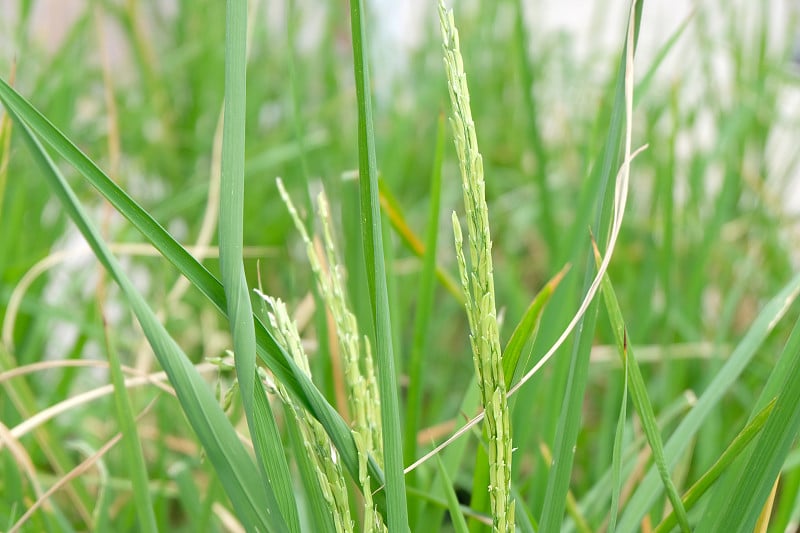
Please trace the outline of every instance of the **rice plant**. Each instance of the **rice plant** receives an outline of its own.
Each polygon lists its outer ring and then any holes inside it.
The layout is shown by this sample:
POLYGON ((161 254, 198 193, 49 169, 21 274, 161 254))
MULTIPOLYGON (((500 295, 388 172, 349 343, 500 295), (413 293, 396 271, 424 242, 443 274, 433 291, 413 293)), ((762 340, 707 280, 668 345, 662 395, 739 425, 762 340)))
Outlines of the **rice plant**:
POLYGON ((546 12, 521 0, 425 5, 411 26, 413 7, 357 0, 338 3, 199 0, 178 3, 88 2, 60 14, 61 37, 34 2, 6 2, 0 10, 0 209, 0 531, 569 531, 794 531, 800 521, 800 410, 800 323, 795 301, 800 291, 792 188, 800 162, 791 142, 798 121, 790 100, 799 83, 792 53, 798 18, 776 2, 704 4, 668 20, 660 6, 638 0, 597 5, 584 28, 568 33, 545 24, 546 12))

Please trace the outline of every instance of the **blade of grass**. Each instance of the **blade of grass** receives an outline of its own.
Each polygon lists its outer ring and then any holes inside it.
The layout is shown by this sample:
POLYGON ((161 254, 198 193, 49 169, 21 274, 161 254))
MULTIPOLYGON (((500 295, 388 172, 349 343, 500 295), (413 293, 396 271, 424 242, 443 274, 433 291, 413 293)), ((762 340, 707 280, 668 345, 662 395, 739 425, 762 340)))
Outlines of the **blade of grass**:
POLYGON ((516 505, 517 514, 516 515, 517 520, 516 525, 520 531, 520 533, 536 533, 538 527, 535 523, 535 521, 532 517, 530 511, 525 506, 525 501, 522 497, 517 489, 512 485, 512 494, 515 500, 520 505, 516 505))
POLYGON ((554 276, 550 279, 531 302, 510 337, 503 352, 503 369, 507 388, 510 388, 519 372, 528 365, 518 365, 524 347, 535 335, 544 309, 563 278, 571 268, 568 263, 554 276))
MULTIPOLYGON (((438 235, 442 175, 441 171, 445 144, 445 118, 441 114, 438 121, 436 144, 431 180, 426 241, 424 250, 422 270, 420 274, 414 326, 414 334, 408 370, 408 384, 406 412, 404 431, 404 464, 410 464, 416 458, 417 448, 417 436, 422 406, 423 384, 423 367, 434 296, 434 278, 436 266, 436 255, 438 235)), ((408 484, 415 485, 415 476, 409 476, 408 484)), ((413 524, 414 515, 410 519, 413 524)))
POLYGON ((226 11, 225 74, 225 90, 221 169, 221 190, 225 192, 220 196, 219 237, 221 274, 227 302, 227 312, 234 349, 236 370, 243 406, 259 465, 265 484, 272 487, 278 500, 281 514, 286 521, 290 532, 299 533, 300 526, 290 473, 277 425, 264 389, 256 378, 256 346, 254 317, 243 262, 244 158, 245 145, 246 97, 247 0, 228 0, 226 11))
MULTIPOLYGON (((4 81, 0 78, 0 100, 18 119, 25 118, 24 122, 77 170, 124 216, 144 235, 146 239, 225 315, 227 306, 224 290, 220 282, 115 183, 106 176, 95 163, 82 152, 40 113, 4 81)), ((338 450, 343 463, 354 479, 358 479, 357 454, 352 436, 345 422, 314 385, 280 346, 258 318, 255 323, 258 355, 279 381, 322 423, 338 450)), ((377 487, 382 484, 384 477, 381 469, 373 459, 369 460, 370 475, 377 487)), ((375 494, 375 502, 380 507, 384 504, 380 494, 375 494)))
MULTIPOLYGON (((712 499, 699 526, 700 530, 718 532, 753 531, 791 446, 800 431, 800 410, 796 408, 800 402, 800 320, 798 320, 770 377, 764 391, 768 395, 777 392, 777 399, 773 410, 766 422, 757 443, 749 454, 736 464, 725 476, 723 487, 712 499), (732 486, 728 482, 737 483, 732 486)), ((763 393, 755 408, 765 400, 763 393)))
POLYGON ((135 417, 127 391, 119 357, 112 340, 108 324, 103 315, 103 327, 105 335, 106 347, 112 383, 114 387, 114 400, 118 421, 123 438, 123 443, 129 475, 132 483, 133 493, 138 520, 137 527, 144 532, 157 532, 158 528, 148 485, 147 469, 136 426, 135 417))
MULTIPOLYGON (((3 215, 3 209, 7 183, 9 162, 11 153, 10 148, 12 133, 12 124, 10 116, 4 112, 0 117, 0 215, 3 215)), ((13 83, 15 72, 15 63, 12 63, 9 77, 10 83, 13 83)))
POLYGON ((276 499, 270 488, 262 483, 254 471, 254 466, 221 408, 205 383, 179 347, 157 319, 142 297, 136 290, 102 240, 96 229, 92 226, 74 194, 26 123, 20 120, 15 111, 7 108, 19 127, 34 159, 40 168, 49 185, 92 248, 98 259, 109 272, 123 291, 161 365, 167 373, 188 419, 216 470, 240 519, 250 529, 259 528, 270 531, 286 531, 286 525, 279 513, 276 499))
MULTIPOLYGON (((592 488, 584 495, 579 503, 581 509, 586 516, 598 522, 608 515, 609 503, 611 495, 609 488, 612 477, 612 471, 610 465, 605 472, 599 477, 592 488)), ((691 394, 687 393, 676 399, 661 412, 657 421, 661 431, 670 426, 692 406, 695 400, 691 394)), ((622 479, 632 476, 638 462, 642 455, 639 451, 645 443, 646 439, 645 435, 641 435, 626 445, 622 459, 622 479)), ((567 523, 564 528, 565 533, 571 533, 575 529, 574 524, 567 523)))
POLYGON ((621 462, 625 425, 627 418, 628 386, 629 366, 629 361, 627 355, 627 337, 624 335, 623 342, 622 360, 623 366, 623 392, 612 454, 612 463, 611 470, 612 474, 611 491, 611 504, 608 531, 615 532, 618 514, 619 499, 622 487, 622 462, 621 462))
MULTIPOLYGON (((677 490, 672 480, 665 456, 663 444, 653 408, 648 395, 646 386, 633 351, 629 343, 623 317, 610 279, 606 273, 603 279, 602 290, 618 349, 620 353, 628 375, 632 399, 641 421, 646 436, 651 449, 654 461, 671 503, 682 531, 687 532, 691 531, 686 513, 677 490)), ((599 268, 601 260, 599 251, 593 241, 595 260, 599 268)), ((612 514, 617 509, 612 506, 612 514)))
MULTIPOLYGON (((750 421, 734 439, 718 459, 686 492, 682 497, 683 505, 687 511, 691 510, 698 501, 739 455, 744 451, 747 446, 760 432, 767 420, 775 405, 774 399, 750 421)), ((677 521, 674 510, 660 523, 653 533, 667 533, 676 525, 677 521)))
POLYGON ((442 487, 446 496, 447 504, 453 527, 456 533, 468 533, 467 525, 463 515, 460 509, 460 505, 451 481, 446 469, 440 457, 437 455, 437 465, 442 487))
MULTIPOLYGON (((591 529, 585 518, 582 514, 577 502, 571 490, 568 490, 566 497, 566 506, 567 514, 573 519, 576 529, 582 533, 591 533, 591 529)), ((550 468, 553 464, 553 457, 548 447, 544 443, 540 443, 539 449, 546 465, 550 468)))
POLYGON ((767 533, 771 518, 776 495, 780 479, 780 473, 774 482, 768 497, 758 518, 754 528, 753 533, 767 533))
MULTIPOLYGON (((673 468, 709 414, 731 387, 755 354, 757 349, 785 314, 800 292, 800 275, 796 275, 763 308, 746 334, 686 417, 681 421, 664 446, 664 453, 668 469, 673 468)), ((656 499, 663 485, 653 465, 648 472, 629 501, 621 518, 618 531, 628 533, 632 533, 639 530, 639 523, 656 499)))
POLYGON ((376 343, 375 350, 381 405, 381 419, 383 427, 383 451, 386 481, 387 525, 390 531, 400 533, 409 530, 403 466, 402 444, 394 357, 381 224, 381 216, 378 195, 378 182, 369 77, 366 30, 362 0, 350 0, 351 27, 358 114, 359 182, 363 243, 376 343))
POLYGON ((797 512, 800 508, 797 504, 798 498, 798 487, 800 484, 800 478, 797 472, 787 473, 785 465, 781 473, 781 497, 778 501, 776 507, 773 512, 771 522, 775 531, 785 531, 789 529, 789 525, 792 521, 792 514, 797 512))
POLYGON ((277 423, 273 414, 272 408, 265 391, 260 381, 256 380, 254 390, 250 400, 251 404, 253 423, 251 431, 254 447, 259 464, 263 482, 272 487, 276 495, 280 510, 288 524, 289 530, 295 533, 300 533, 300 523, 294 495, 294 487, 287 459, 277 423))
MULTIPOLYGON (((490 459, 487 452, 487 443, 489 438, 484 427, 481 433, 481 439, 478 444, 475 454, 474 465, 470 498, 470 507, 478 513, 485 514, 491 514, 491 504, 489 492, 485 488, 491 487, 491 483, 489 471, 489 465, 490 459)), ((487 530, 480 521, 474 520, 470 520, 470 533, 479 533, 487 530)))

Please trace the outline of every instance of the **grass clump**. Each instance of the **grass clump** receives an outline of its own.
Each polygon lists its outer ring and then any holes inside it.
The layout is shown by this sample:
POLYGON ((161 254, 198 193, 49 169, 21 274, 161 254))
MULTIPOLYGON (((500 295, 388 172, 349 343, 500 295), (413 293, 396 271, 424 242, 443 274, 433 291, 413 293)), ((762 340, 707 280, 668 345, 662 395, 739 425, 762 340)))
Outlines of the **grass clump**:
MULTIPOLYGON (((602 5, 582 52, 580 38, 553 30, 519 0, 458 4, 459 32, 452 13, 439 4, 437 25, 420 23, 402 36, 392 33, 402 18, 375 3, 325 4, 324 10, 289 1, 283 11, 260 0, 178 2, 170 6, 88 1, 57 45, 46 49, 38 39, 36 2, 16 2, 0 17, 0 531, 792 531, 800 517, 798 260, 788 184, 800 164, 792 143, 797 114, 784 102, 798 85, 789 36, 798 28, 793 17, 770 17, 768 2, 741 7, 712 1, 678 17, 674 29, 661 36, 642 1, 619 3, 628 23, 611 15, 616 4, 602 5), (600 27, 612 28, 613 51, 601 46, 600 27), (455 253, 436 245, 452 230, 455 253), (446 140, 448 114, 455 140, 454 151, 446 140), (463 201, 464 215, 441 216, 463 201)), ((435 21, 438 9, 427 5, 420 20, 435 21)))

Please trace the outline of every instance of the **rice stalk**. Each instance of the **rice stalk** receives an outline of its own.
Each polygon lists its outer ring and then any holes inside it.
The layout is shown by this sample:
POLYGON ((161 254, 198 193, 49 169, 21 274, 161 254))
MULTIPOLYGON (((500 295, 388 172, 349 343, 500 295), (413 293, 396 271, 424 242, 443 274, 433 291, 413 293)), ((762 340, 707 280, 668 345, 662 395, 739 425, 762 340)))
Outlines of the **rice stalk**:
POLYGON ((362 337, 359 331, 356 317, 349 307, 346 296, 343 269, 338 260, 328 205, 324 193, 320 193, 317 202, 318 215, 322 224, 327 270, 296 209, 284 187, 282 181, 278 178, 277 183, 281 195, 305 245, 307 256, 319 290, 327 309, 334 318, 339 346, 344 362, 344 377, 347 390, 348 408, 353 417, 353 429, 365 439, 366 448, 382 465, 382 430, 380 416, 380 401, 371 350, 367 337, 362 337))
MULTIPOLYGON (((347 302, 343 267, 339 262, 333 234, 332 223, 327 200, 323 192, 317 197, 317 214, 321 222, 325 256, 321 258, 298 212, 280 179, 277 179, 278 189, 304 243, 308 259, 323 301, 334 319, 339 347, 344 363, 344 376, 349 411, 353 417, 353 434, 359 457, 359 471, 358 480, 364 499, 364 531, 387 531, 383 519, 373 501, 369 475, 367 470, 369 455, 373 456, 379 463, 383 463, 382 432, 380 398, 370 344, 367 337, 360 334, 357 321, 347 302)), ((287 343, 290 353, 302 350, 298 335, 296 341, 287 343)), ((264 297, 273 308, 273 315, 276 309, 271 298, 264 297)), ((308 361, 300 365, 308 374, 308 361)), ((324 431, 320 426, 319 430, 324 437, 324 431)))
POLYGON ((388 529, 385 524, 382 517, 374 503, 371 490, 369 490, 370 482, 368 463, 369 454, 367 452, 367 444, 363 436, 357 432, 353 432, 353 436, 355 441, 358 452, 359 464, 359 482, 361 486, 366 488, 363 492, 364 501, 363 502, 363 533, 387 533, 388 529))
MULTIPOLYGON (((274 389, 297 422, 300 430, 307 455, 316 469, 317 479, 327 507, 331 514, 337 532, 353 532, 353 524, 348 503, 348 496, 343 473, 336 451, 322 425, 297 404, 283 385, 276 383, 274 389)), ((304 351, 296 324, 290 317, 285 304, 282 300, 257 292, 269 306, 268 317, 276 338, 293 358, 305 374, 311 376, 307 355, 304 351)))
POLYGON ((478 148, 477 138, 469 102, 469 92, 452 11, 445 8, 441 1, 439 7, 446 70, 453 115, 451 119, 461 174, 469 240, 469 265, 464 254, 461 227, 457 216, 453 212, 453 222, 456 250, 462 287, 465 295, 473 358, 481 394, 481 401, 486 413, 485 426, 489 443, 489 490, 494 532, 514 531, 514 503, 511 497, 511 437, 506 385, 502 365, 495 299, 491 245, 482 158, 478 148))

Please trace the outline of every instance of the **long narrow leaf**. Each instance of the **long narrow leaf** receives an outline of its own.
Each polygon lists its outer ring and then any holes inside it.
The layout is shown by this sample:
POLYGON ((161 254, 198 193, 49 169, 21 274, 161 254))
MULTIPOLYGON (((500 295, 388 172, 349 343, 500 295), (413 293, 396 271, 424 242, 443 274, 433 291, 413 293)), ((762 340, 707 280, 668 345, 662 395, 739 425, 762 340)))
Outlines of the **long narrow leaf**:
MULTIPOLYGON (((410 359, 407 372, 409 381, 404 432, 404 463, 409 464, 416 458, 417 442, 417 432, 419 425, 424 380, 422 372, 429 325, 433 306, 434 286, 434 275, 436 268, 436 258, 442 175, 441 168, 444 154, 445 138, 445 117, 441 114, 438 121, 436 147, 431 179, 426 241, 420 278, 414 327, 414 334, 410 359)), ((413 484, 413 478, 409 478, 409 484, 413 484)))
POLYGON ((263 387, 256 379, 256 346, 253 313, 242 257, 243 237, 246 76, 247 0, 228 0, 226 14, 225 77, 224 121, 222 143, 221 184, 219 234, 221 274, 227 301, 227 311, 234 348, 236 369, 243 406, 261 472, 266 483, 274 488, 281 511, 291 533, 299 533, 300 527, 296 504, 293 494, 291 476, 278 429, 263 387))
POLYGON ((403 467, 402 438, 400 427, 399 407, 385 266, 378 189, 377 171, 367 55, 366 25, 364 21, 362 0, 350 0, 350 8, 355 80, 358 110, 359 178, 362 235, 376 344, 376 359, 381 405, 381 420, 383 428, 383 454, 385 462, 387 511, 387 524, 390 531, 399 533, 408 530, 408 518, 403 467))
POLYGON ((125 387, 121 364, 119 357, 111 337, 111 332, 104 319, 104 331, 111 378, 114 388, 114 401, 121 433, 122 433, 128 471, 132 483, 134 500, 136 504, 139 530, 146 533, 158 531, 148 484, 147 469, 136 426, 135 415, 128 396, 128 391, 125 387))
POLYGON ((446 498, 448 508, 455 532, 458 533, 467 533, 468 529, 457 498, 456 494, 441 458, 437 456, 437 464, 441 482, 446 498))
MULTIPOLYGON (((675 511, 677 520, 684 532, 690 531, 688 517, 681 501, 680 496, 672 480, 664 453, 663 443, 654 412, 641 371, 636 360, 632 347, 628 340, 623 317, 612 283, 607 274, 603 277, 602 290, 618 349, 622 357, 628 379, 634 405, 639 415, 646 436, 651 449, 656 467, 675 511)), ((595 262, 599 265, 601 260, 599 249, 594 245, 595 262)))
POLYGON ((104 243, 98 231, 92 226, 74 194, 26 123, 20 120, 13 109, 6 109, 17 122, 34 158, 54 192, 95 253, 98 259, 114 278, 124 293, 161 365, 167 373, 187 417, 217 472, 239 517, 250 530, 258 528, 268 531, 286 531, 286 524, 280 517, 276 499, 269 486, 263 484, 256 472, 253 463, 236 435, 235 431, 211 392, 194 367, 157 319, 142 297, 136 290, 104 243))
MULTIPOLYGON (((591 530, 577 503, 571 490, 568 490, 566 497, 566 507, 567 513, 572 519, 578 531, 582 533, 590 533, 591 530)), ((540 452, 545 463, 549 468, 553 463, 553 458, 551 453, 547 446, 543 443, 540 443, 540 452)))
POLYGON ((527 342, 535 335, 543 311, 559 284, 570 268, 568 263, 556 275, 551 278, 530 303, 522 318, 515 328, 503 352, 503 369, 507 388, 510 388, 520 369, 518 365, 522 351, 527 342))
POLYGON ((617 425, 612 456, 612 464, 611 468, 612 476, 611 491, 612 489, 610 514, 608 531, 615 533, 618 514, 618 507, 621 490, 622 480, 622 454, 624 431, 627 418, 628 384, 629 364, 627 354, 627 336, 623 343, 623 393, 617 425))
MULTIPOLYGON (((760 432, 767 420, 775 405, 775 399, 763 409, 747 424, 726 449, 716 462, 688 489, 682 498, 683 504, 687 511, 691 510, 708 489, 722 474, 760 432)), ((677 522, 674 510, 660 523, 653 533, 667 533, 674 527, 677 522)))
POLYGON ((705 515, 699 526, 700 530, 720 533, 753 531, 788 453, 800 430, 800 333, 800 320, 798 320, 771 375, 767 388, 780 384, 774 409, 767 420, 755 446, 744 464, 726 476, 724 480, 735 484, 724 484, 727 490, 721 491, 713 498, 705 515))
MULTIPOLYGON (((595 481, 594 485, 582 498, 579 504, 584 513, 589 517, 598 519, 602 516, 608 514, 608 502, 612 496, 608 488, 612 482, 613 471, 610 465, 607 470, 595 481)), ((691 394, 683 394, 677 398, 670 404, 666 406, 657 419, 658 426, 661 431, 674 424, 676 420, 685 414, 696 401, 691 394)), ((646 437, 642 435, 625 446, 622 457, 622 479, 627 479, 634 474, 634 470, 637 466, 638 459, 638 452, 646 442, 646 437)), ((575 529, 574 524, 566 523, 563 529, 564 533, 571 533, 575 529)))

